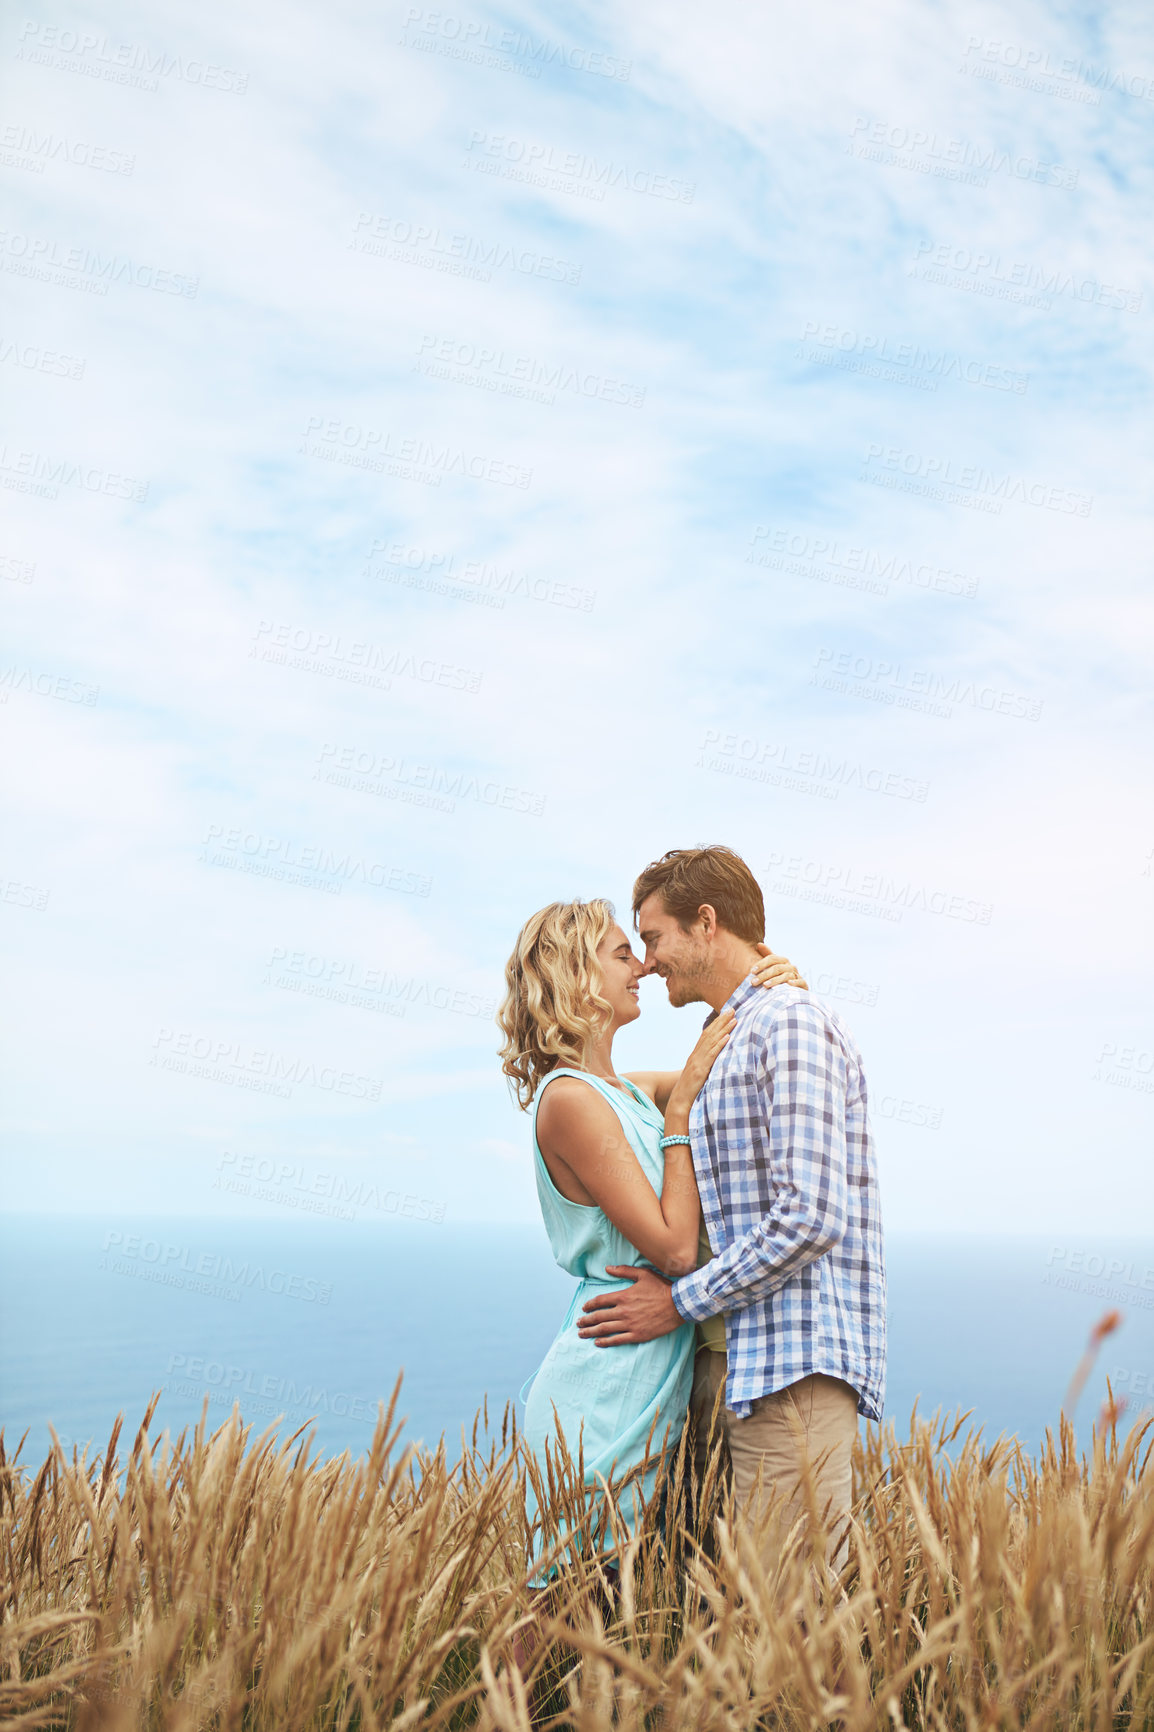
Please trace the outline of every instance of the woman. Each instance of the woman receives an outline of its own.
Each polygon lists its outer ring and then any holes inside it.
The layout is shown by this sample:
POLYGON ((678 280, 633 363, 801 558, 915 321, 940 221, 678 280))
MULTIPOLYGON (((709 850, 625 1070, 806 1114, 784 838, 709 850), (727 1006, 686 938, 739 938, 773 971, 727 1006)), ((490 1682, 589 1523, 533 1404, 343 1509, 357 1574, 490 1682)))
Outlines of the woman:
MULTIPOLYGON (((676 1442, 685 1420, 692 1383, 695 1327, 689 1322, 669 1335, 605 1352, 576 1332, 580 1308, 591 1293, 629 1285, 606 1274, 607 1265, 648 1265, 673 1279, 695 1268, 699 1257, 700 1208, 688 1138, 689 1110, 735 1023, 730 1010, 718 1015, 701 1035, 681 1072, 617 1076, 611 1059, 614 1034, 639 1016, 638 985, 644 970, 607 900, 550 904, 525 923, 506 968, 506 995, 497 1019, 505 1036, 500 1055, 523 1111, 532 1107, 535 1175, 542 1212, 556 1261, 579 1280, 567 1315, 531 1386, 523 1427, 524 1440, 544 1472, 547 1444, 555 1451, 558 1426, 574 1459, 582 1443, 585 1487, 615 1486, 634 1470, 618 1508, 629 1537, 636 1531, 644 1504, 653 1494, 661 1447, 676 1442)), ((791 963, 765 952, 752 972, 762 986, 801 979, 791 963)), ((553 1567, 532 1584, 544 1587, 553 1567)))

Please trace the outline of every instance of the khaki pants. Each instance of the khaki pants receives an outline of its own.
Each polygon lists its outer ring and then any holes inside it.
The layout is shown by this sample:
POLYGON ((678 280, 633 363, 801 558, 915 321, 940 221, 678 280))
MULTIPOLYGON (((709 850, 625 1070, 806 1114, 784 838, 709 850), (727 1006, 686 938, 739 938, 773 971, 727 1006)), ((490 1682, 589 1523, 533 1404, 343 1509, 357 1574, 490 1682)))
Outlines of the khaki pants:
MULTIPOLYGON (((753 1402, 750 1416, 742 1419, 722 1405, 719 1412, 727 1445, 738 1518, 756 1538, 764 1567, 771 1572, 793 1523, 810 1508, 804 1482, 807 1467, 812 1473, 817 1505, 829 1535, 825 1556, 835 1571, 841 1568, 849 1551, 843 1523, 852 1503, 852 1450, 857 1431, 857 1394, 844 1380, 817 1373, 753 1402)), ((725 1383, 726 1354, 701 1347, 697 1353, 690 1415, 694 1430, 694 1461, 700 1485, 710 1450, 710 1422, 715 1400, 725 1383)))

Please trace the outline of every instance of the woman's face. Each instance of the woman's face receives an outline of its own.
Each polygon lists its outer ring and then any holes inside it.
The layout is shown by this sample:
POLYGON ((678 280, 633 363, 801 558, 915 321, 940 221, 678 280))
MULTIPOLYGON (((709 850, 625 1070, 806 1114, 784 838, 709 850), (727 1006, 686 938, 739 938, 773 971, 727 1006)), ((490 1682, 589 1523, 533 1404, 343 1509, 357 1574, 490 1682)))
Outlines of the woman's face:
POLYGON ((614 923, 600 943, 596 953, 603 977, 602 997, 611 1005, 613 1012, 613 1027, 620 1027, 636 1019, 640 1014, 638 983, 644 971, 644 965, 633 953, 630 941, 620 926, 614 923))

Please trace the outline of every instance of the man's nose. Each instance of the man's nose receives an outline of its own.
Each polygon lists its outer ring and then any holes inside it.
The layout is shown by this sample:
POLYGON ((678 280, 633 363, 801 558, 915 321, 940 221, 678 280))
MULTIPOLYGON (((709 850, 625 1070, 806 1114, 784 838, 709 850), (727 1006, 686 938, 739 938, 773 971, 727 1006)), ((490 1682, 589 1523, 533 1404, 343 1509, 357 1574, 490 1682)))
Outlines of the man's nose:
POLYGON ((648 976, 656 972, 656 963, 647 957, 641 967, 641 972, 643 976, 648 976))

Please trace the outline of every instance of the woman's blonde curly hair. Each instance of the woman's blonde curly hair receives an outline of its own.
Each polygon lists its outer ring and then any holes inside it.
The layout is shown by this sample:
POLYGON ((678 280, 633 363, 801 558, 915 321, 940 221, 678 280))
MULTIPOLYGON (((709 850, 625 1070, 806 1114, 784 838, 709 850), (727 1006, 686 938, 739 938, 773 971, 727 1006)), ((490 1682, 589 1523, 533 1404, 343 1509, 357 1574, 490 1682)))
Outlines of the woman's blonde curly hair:
POLYGON ((532 916, 522 928, 505 969, 506 994, 496 1018, 505 1038, 500 1050, 503 1073, 512 1081, 519 1106, 527 1111, 544 1077, 560 1065, 583 1070, 586 1046, 600 1035, 613 1009, 601 995, 604 980, 595 952, 616 918, 613 905, 602 898, 586 902, 552 903, 532 916))

